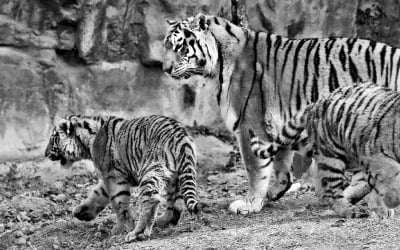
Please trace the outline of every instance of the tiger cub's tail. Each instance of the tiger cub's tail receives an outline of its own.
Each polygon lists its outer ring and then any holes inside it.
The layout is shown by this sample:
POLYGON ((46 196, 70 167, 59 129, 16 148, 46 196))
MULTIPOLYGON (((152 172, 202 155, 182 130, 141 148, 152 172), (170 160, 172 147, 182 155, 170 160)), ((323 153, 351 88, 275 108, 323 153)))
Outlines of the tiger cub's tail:
POLYGON ((250 142, 251 146, 251 150, 255 156, 261 159, 267 159, 276 155, 280 151, 287 148, 300 147, 304 144, 308 144, 305 142, 308 141, 301 138, 301 133, 305 130, 307 116, 312 108, 312 104, 306 107, 304 112, 299 113, 293 117, 283 126, 281 131, 276 135, 269 135, 272 137, 272 141, 269 143, 259 139, 259 138, 252 129, 249 129, 250 142))
POLYGON ((207 204, 198 201, 196 187, 196 154, 195 150, 194 145, 191 140, 187 140, 182 146, 180 150, 180 157, 178 173, 178 181, 180 189, 181 195, 182 195, 187 208, 190 213, 198 214, 200 212, 205 210, 209 207, 207 204))

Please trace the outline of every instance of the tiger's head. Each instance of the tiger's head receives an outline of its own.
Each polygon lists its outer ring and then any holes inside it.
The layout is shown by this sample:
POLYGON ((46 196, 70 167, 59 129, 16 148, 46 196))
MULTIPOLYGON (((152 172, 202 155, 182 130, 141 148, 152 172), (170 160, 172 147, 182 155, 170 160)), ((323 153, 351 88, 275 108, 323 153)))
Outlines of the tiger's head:
POLYGON ((79 128, 78 117, 71 116, 65 119, 61 119, 54 128, 48 144, 45 151, 45 156, 54 161, 60 161, 61 165, 67 168, 71 166, 75 162, 84 159, 90 159, 90 153, 88 145, 85 145, 84 141, 88 141, 84 138, 89 134, 83 129, 79 128))
POLYGON ((165 52, 163 67, 163 71, 177 79, 188 78, 194 75, 202 75, 206 77, 211 77, 215 76, 217 69, 218 56, 217 43, 212 33, 208 29, 205 15, 200 14, 195 17, 191 17, 180 21, 168 21, 170 26, 168 31, 164 40, 165 52))

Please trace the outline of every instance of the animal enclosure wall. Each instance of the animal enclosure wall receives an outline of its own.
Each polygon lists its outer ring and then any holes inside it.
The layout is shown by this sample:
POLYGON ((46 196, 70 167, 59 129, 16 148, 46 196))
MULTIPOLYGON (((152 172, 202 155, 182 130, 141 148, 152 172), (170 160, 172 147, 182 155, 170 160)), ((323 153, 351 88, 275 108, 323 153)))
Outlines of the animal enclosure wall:
MULTIPOLYGON (((187 125, 194 124, 223 127, 211 84, 200 77, 177 81, 162 73, 163 49, 163 40, 167 27, 166 19, 180 19, 200 12, 218 15, 231 19, 231 2, 227 0, 216 1, 210 0, 112 0, 58 0, 54 1, 38 0, 8 0, 0 2, 0 142, 0 161, 36 157, 43 154, 53 122, 61 117, 72 113, 95 114, 111 114, 129 117, 151 114, 163 114, 174 117, 187 125)), ((250 29, 265 30, 293 38, 336 36, 362 37, 381 41, 400 47, 399 2, 392 0, 387 1, 343 0, 255 0, 246 2, 250 29)))

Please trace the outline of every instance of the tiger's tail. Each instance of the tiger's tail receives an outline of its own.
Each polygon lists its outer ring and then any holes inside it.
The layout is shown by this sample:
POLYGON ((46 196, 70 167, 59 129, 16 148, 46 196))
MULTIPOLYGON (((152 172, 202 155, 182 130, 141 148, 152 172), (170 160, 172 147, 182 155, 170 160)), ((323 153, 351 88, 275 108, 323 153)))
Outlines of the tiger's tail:
POLYGON ((205 209, 209 206, 207 204, 198 201, 196 187, 196 158, 194 145, 191 141, 187 140, 180 149, 180 153, 181 157, 178 172, 178 181, 180 189, 181 194, 188 210, 191 213, 197 214, 205 209))

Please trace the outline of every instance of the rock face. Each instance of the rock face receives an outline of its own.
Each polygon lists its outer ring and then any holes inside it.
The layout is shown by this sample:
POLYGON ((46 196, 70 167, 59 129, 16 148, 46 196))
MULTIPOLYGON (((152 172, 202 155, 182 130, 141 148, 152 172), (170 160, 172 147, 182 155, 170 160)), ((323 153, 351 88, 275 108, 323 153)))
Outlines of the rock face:
MULTIPOLYGON (((163 59, 163 40, 167 27, 166 19, 180 19, 200 12, 221 15, 230 19, 231 1, 197 0, 109 0, 30 0, 0 1, 0 145, 0 161, 31 158, 42 155, 54 121, 63 116, 74 113, 95 114, 110 114, 131 117, 157 113, 171 116, 188 125, 198 124, 223 127, 213 92, 213 84, 199 77, 188 80, 177 81, 163 74, 161 67, 163 59)), ((393 45, 399 45, 399 22, 397 16, 400 5, 395 1, 296 0, 284 1, 270 0, 246 1, 250 28, 258 30, 268 30, 288 37, 357 36, 383 41, 393 45)))

